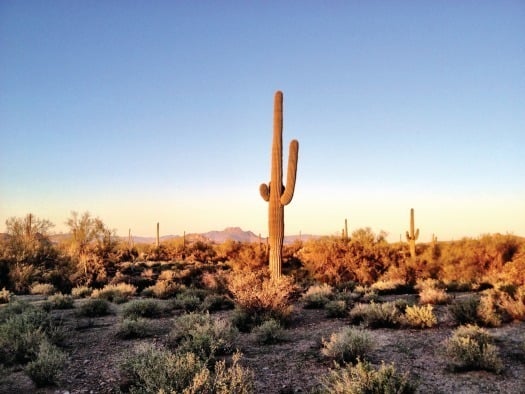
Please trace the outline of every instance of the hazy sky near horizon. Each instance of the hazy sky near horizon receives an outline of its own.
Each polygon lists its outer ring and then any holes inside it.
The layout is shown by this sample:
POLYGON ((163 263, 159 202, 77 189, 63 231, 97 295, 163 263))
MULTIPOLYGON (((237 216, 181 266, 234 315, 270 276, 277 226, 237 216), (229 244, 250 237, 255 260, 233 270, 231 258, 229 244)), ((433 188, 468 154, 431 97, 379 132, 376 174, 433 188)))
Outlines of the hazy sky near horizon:
POLYGON ((429 241, 433 232, 442 240, 498 232, 525 236, 525 4, 521 1, 198 1, 4 1, 0 2, 0 233, 7 218, 31 212, 56 224, 55 232, 65 231, 70 211, 89 211, 120 234, 153 235, 159 221, 162 235, 219 230, 233 225, 267 235, 267 205, 258 194, 259 183, 269 181, 274 91, 284 91, 284 163, 286 167, 289 140, 299 139, 298 177, 294 199, 285 209, 286 234, 339 234, 347 217, 350 231, 363 227, 386 231, 393 242, 408 229, 410 208, 414 208, 421 241, 429 241))

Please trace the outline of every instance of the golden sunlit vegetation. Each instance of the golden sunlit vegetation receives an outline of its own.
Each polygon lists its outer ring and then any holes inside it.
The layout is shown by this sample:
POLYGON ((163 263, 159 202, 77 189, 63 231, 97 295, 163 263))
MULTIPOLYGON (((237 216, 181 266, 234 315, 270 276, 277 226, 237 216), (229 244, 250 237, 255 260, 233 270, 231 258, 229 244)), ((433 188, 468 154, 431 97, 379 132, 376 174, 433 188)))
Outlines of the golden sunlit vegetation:
POLYGON ((89 330, 95 319, 116 319, 111 338, 124 342, 162 336, 164 344, 147 346, 127 351, 119 368, 127 391, 171 388, 176 371, 167 368, 169 363, 184 365, 185 379, 207 387, 220 378, 224 389, 209 392, 226 392, 238 384, 244 392, 252 392, 258 376, 241 365, 242 357, 235 351, 243 335, 249 335, 251 346, 285 346, 296 339, 290 334, 300 323, 298 316, 319 313, 325 321, 345 321, 337 330, 319 331, 315 361, 323 363, 336 361, 343 364, 333 368, 318 381, 318 392, 338 392, 340 385, 362 385, 361 379, 378 378, 377 385, 399 383, 412 393, 415 384, 409 375, 394 375, 393 366, 372 368, 368 356, 377 350, 374 331, 383 329, 421 331, 457 328, 441 345, 444 364, 452 371, 479 370, 500 373, 506 368, 499 354, 500 342, 492 342, 486 330, 525 320, 525 239, 514 235, 491 234, 454 241, 415 244, 413 258, 410 242, 388 243, 384 233, 375 234, 369 228, 357 229, 353 233, 294 242, 283 246, 282 276, 271 275, 269 268, 269 251, 265 242, 243 243, 230 240, 218 244, 201 238, 176 239, 152 244, 133 244, 129 239, 119 238, 98 218, 73 212, 68 220, 69 236, 51 236, 52 222, 31 215, 7 220, 7 232, 0 240, 0 305, 0 343, 9 351, 0 352, 7 362, 0 363, 1 371, 14 371, 21 366, 36 387, 57 383, 68 356, 63 342, 72 340, 53 314, 69 312, 76 330, 89 330), (148 372, 165 381, 159 386, 150 386, 148 372), (38 300, 37 306, 20 301, 19 296, 38 300), (145 367, 138 360, 145 356, 151 364, 145 367))
MULTIPOLYGON (((52 294, 56 292, 69 293, 80 286, 92 287, 100 295, 104 286, 126 283, 135 286, 139 293, 145 290, 159 298, 172 296, 183 286, 227 289, 227 277, 232 273, 266 273, 268 265, 268 249, 264 243, 242 243, 230 240, 218 244, 202 240, 190 241, 172 240, 159 245, 143 244, 130 245, 127 240, 119 238, 98 218, 91 217, 89 213, 81 214, 73 213, 67 222, 71 233, 57 241, 49 234, 53 223, 30 214, 23 218, 11 218, 6 222, 7 232, 0 240, 0 288, 3 292, 2 299, 7 300, 9 292, 16 294, 52 294)), ((465 238, 455 241, 424 243, 417 244, 417 257, 411 258, 408 243, 387 243, 384 233, 375 234, 368 228, 355 230, 349 237, 324 237, 286 245, 283 249, 283 271, 303 287, 316 283, 340 289, 362 285, 379 294, 411 292, 419 292, 422 303, 448 303, 447 291, 462 290, 480 290, 490 287, 525 285, 525 239, 509 234, 484 235, 478 238, 465 238)), ((329 298, 327 294, 315 295, 315 288, 308 297, 329 298)), ((321 293, 330 293, 329 287, 321 293)))

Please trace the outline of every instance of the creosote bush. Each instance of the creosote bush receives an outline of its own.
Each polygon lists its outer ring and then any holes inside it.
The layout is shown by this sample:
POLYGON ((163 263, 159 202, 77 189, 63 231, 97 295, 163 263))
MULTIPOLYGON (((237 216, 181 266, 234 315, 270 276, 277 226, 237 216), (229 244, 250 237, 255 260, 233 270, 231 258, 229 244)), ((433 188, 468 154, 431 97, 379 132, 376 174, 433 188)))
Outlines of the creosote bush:
POLYGON ((411 394, 415 393, 418 386, 416 382, 411 381, 407 373, 401 375, 396 370, 393 364, 385 364, 383 361, 378 369, 374 368, 369 362, 359 360, 355 366, 350 365, 338 366, 330 371, 329 375, 321 379, 322 389, 319 391, 324 394, 407 394, 411 394))
POLYGON ((215 319, 208 313, 188 313, 177 318, 174 323, 173 327, 168 336, 168 344, 179 352, 191 352, 196 354, 203 359, 207 359, 216 355, 227 354, 233 350, 233 342, 237 336, 238 332, 231 324, 230 322, 222 319, 215 319))
POLYGON ((350 312, 350 317, 354 323, 362 322, 367 326, 373 328, 378 328, 382 327, 389 328, 398 327, 402 321, 402 314, 395 302, 377 303, 373 302, 369 304, 361 304, 363 303, 356 304, 350 312))
POLYGON ((121 374, 125 380, 121 386, 126 386, 130 393, 173 393, 196 394, 200 393, 221 394, 245 394, 254 393, 254 376, 252 371, 241 366, 240 362, 242 358, 241 353, 234 353, 231 365, 227 367, 225 361, 216 362, 213 368, 209 368, 204 360, 192 353, 173 353, 153 346, 149 344, 143 344, 136 347, 134 351, 128 354, 120 365, 121 374))
POLYGON ((89 299, 82 303, 76 311, 77 316, 84 317, 96 317, 105 316, 111 313, 110 304, 107 300, 103 299, 89 299))
POLYGON ((503 365, 498 353, 497 347, 493 343, 492 336, 484 329, 474 325, 468 325, 466 326, 461 326, 454 331, 452 337, 447 340, 445 344, 445 352, 450 361, 449 366, 453 370, 457 371, 472 370, 485 370, 490 372, 501 373, 503 365))
POLYGON ((448 310, 457 324, 461 325, 466 324, 475 324, 479 321, 477 312, 480 304, 479 299, 475 296, 469 296, 462 299, 456 299, 448 306, 448 310))
POLYGON ((58 377, 67 359, 66 354, 55 346, 49 343, 47 340, 43 340, 40 344, 36 358, 28 363, 25 370, 28 375, 38 387, 48 386, 56 383, 58 377))
POLYGON ((115 335, 121 339, 129 339, 144 338, 149 337, 153 335, 153 330, 151 322, 145 319, 139 318, 124 318, 117 326, 115 335))
POLYGON ((373 348, 373 342, 366 330, 350 327, 343 327, 341 330, 331 335, 329 340, 322 340, 323 346, 320 352, 325 356, 331 358, 338 362, 354 362, 359 358, 363 357, 373 348))
POLYGON ((304 308, 311 309, 322 309, 329 301, 333 299, 334 295, 333 289, 330 285, 323 283, 325 284, 310 286, 307 291, 303 294, 302 299, 304 302, 304 308))
POLYGON ((70 309, 74 308, 74 300, 72 296, 68 295, 63 295, 62 293, 58 293, 48 297, 42 307, 47 310, 58 309, 70 309))
POLYGON ((347 316, 348 313, 346 301, 342 300, 334 300, 326 303, 324 307, 325 308, 327 317, 332 318, 341 318, 347 316))
POLYGON ((255 337, 257 343, 264 345, 273 344, 278 343, 283 341, 285 336, 285 332, 283 328, 277 320, 271 319, 264 322, 258 326, 253 329, 252 333, 255 337))
POLYGON ((157 300, 147 299, 140 300, 133 300, 127 303, 122 306, 121 313, 124 318, 135 319, 140 318, 152 318, 160 316, 162 313, 162 306, 157 300))

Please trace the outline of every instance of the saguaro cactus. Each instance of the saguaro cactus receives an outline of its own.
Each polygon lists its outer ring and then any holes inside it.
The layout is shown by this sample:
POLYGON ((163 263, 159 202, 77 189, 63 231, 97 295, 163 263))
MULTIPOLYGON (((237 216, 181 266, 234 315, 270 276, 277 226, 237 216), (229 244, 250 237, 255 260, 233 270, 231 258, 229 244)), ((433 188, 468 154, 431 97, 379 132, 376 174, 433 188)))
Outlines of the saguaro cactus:
POLYGON ((159 248, 160 244, 159 227, 159 222, 157 222, 156 233, 156 248, 159 248))
POLYGON ((283 111, 282 107, 283 101, 283 92, 277 91, 274 98, 274 121, 273 138, 271 156, 271 178, 268 184, 264 183, 260 185, 260 193, 263 199, 269 203, 269 244, 270 248, 269 259, 269 266, 272 277, 279 278, 282 274, 282 249, 284 237, 284 206, 290 203, 293 197, 295 187, 299 145, 297 140, 292 140, 290 144, 288 162, 286 187, 283 185, 282 180, 283 173, 282 166, 282 145, 283 111))
POLYGON ((415 209, 411 208, 410 213, 410 234, 408 230, 406 233, 407 242, 409 243, 410 253, 411 257, 414 258, 416 257, 416 253, 415 242, 418 238, 419 234, 419 229, 417 229, 414 233, 414 210, 415 209))

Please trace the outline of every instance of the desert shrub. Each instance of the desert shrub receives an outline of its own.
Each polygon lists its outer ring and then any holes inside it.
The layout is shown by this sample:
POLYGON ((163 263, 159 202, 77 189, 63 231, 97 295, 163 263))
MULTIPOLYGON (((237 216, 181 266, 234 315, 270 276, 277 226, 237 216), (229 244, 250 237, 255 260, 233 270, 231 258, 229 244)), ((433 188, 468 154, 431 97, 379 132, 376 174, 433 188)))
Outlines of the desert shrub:
POLYGON ((32 285, 30 289, 30 293, 36 295, 51 295, 55 293, 56 291, 55 287, 51 284, 45 283, 36 283, 32 285))
POLYGON ((418 386, 416 382, 411 381, 407 373, 402 375, 397 372, 393 364, 386 365, 383 361, 380 367, 376 370, 369 362, 358 360, 357 365, 338 366, 330 371, 329 375, 321 379, 322 388, 319 392, 329 394, 412 394, 416 392, 418 386))
POLYGON ((448 306, 448 310, 457 324, 474 324, 478 322, 478 318, 477 311, 480 303, 478 298, 474 296, 469 296, 463 299, 456 299, 448 306))
POLYGON ((224 310, 233 309, 234 305, 233 301, 229 297, 225 295, 219 294, 208 294, 204 299, 201 305, 201 310, 211 312, 220 310, 224 310))
POLYGON ((180 286, 174 283, 167 280, 158 280, 155 284, 144 289, 141 293, 143 296, 159 298, 160 299, 166 299, 175 296, 180 290, 180 286))
POLYGON ((322 346, 321 353, 325 356, 331 358, 338 362, 353 362, 362 357, 373 348, 373 343, 367 331, 361 329, 350 327, 344 327, 339 331, 330 335, 330 340, 322 340, 323 348, 322 346))
POLYGON ((326 303, 324 308, 326 311, 327 317, 334 318, 339 318, 344 317, 346 316, 348 312, 347 307, 347 303, 343 300, 334 300, 326 303))
POLYGON ((403 279, 390 279, 388 280, 380 280, 374 283, 370 286, 371 290, 381 295, 390 294, 403 294, 408 293, 413 291, 413 286, 409 284, 403 279))
POLYGON ((511 320, 509 316, 505 314, 499 303, 500 299, 500 294, 494 290, 484 294, 479 301, 479 305, 477 309, 477 313, 478 323, 484 326, 493 327, 497 327, 501 325, 503 321, 503 318, 507 322, 511 320))
POLYGON ((229 353, 233 348, 233 342, 237 335, 237 330, 232 326, 230 322, 225 320, 212 318, 209 313, 191 313, 182 315, 175 320, 174 325, 168 336, 168 342, 171 348, 175 348, 180 352, 191 352, 196 354, 201 358, 206 359, 215 355, 220 354, 229 353))
POLYGON ((444 289, 438 288, 429 288, 431 287, 420 290, 419 295, 419 302, 422 304, 445 304, 450 301, 450 297, 444 289))
POLYGON ((110 304, 107 300, 103 299, 90 299, 82 303, 76 311, 77 316, 82 317, 96 317, 105 316, 111 313, 110 304))
POLYGON ((281 325, 276 319, 271 319, 264 322, 258 326, 254 328, 252 332, 255 338, 257 343, 264 345, 270 344, 274 344, 280 342, 284 340, 285 331, 281 325))
POLYGON ((71 295, 75 298, 83 298, 90 297, 93 291, 94 290, 90 287, 86 286, 77 286, 71 290, 71 295))
POLYGON ((208 272, 204 272, 201 279, 203 287, 218 293, 226 293, 228 290, 228 280, 226 274, 223 272, 213 272, 215 273, 208 272))
POLYGON ((58 377, 67 359, 66 354, 55 346, 51 344, 46 340, 40 341, 38 352, 35 359, 27 364, 25 371, 38 388, 56 383, 58 377))
POLYGON ((72 296, 66 295, 60 294, 62 293, 58 293, 48 297, 46 301, 42 307, 49 310, 54 309, 70 309, 74 308, 74 301, 72 296))
POLYGON ((12 295, 10 291, 4 288, 3 287, 0 291, 0 304, 4 304, 9 302, 11 299, 12 295))
POLYGON ((417 281, 416 288, 419 293, 419 302, 422 304, 445 304, 449 302, 450 296, 446 292, 443 285, 438 281, 434 279, 426 279, 417 281))
POLYGON ((255 326, 266 320, 273 318, 284 324, 289 317, 292 310, 291 302, 296 290, 292 279, 284 276, 278 279, 268 278, 263 277, 253 272, 238 273, 230 277, 229 288, 233 296, 237 306, 249 319, 247 326, 255 326))
POLYGON ((18 363, 23 364, 34 359, 38 353, 40 344, 45 340, 55 344, 60 343, 64 336, 64 330, 59 324, 55 323, 49 314, 45 311, 25 303, 14 303, 3 308, 0 320, 0 363, 7 365, 18 363))
POLYGON ((149 337, 153 335, 153 331, 150 321, 140 318, 125 318, 117 325, 115 334, 118 338, 123 339, 129 339, 144 338, 149 337))
POLYGON ((376 303, 373 302, 369 304, 356 304, 350 312, 350 316, 353 322, 362 322, 367 326, 372 328, 387 327, 396 327, 400 325, 402 318, 401 312, 394 302, 376 303))
POLYGON ((140 317, 145 318, 152 318, 160 316, 162 313, 162 307, 158 301, 149 299, 144 299, 140 300, 133 300, 127 303, 122 306, 121 313, 124 318, 132 319, 136 319, 140 317))
POLYGON ((104 286, 104 288, 94 290, 91 296, 93 298, 103 299, 112 302, 118 303, 122 303, 130 299, 136 292, 136 287, 132 285, 124 283, 120 283, 115 285, 111 284, 104 286))
POLYGON ((172 300, 171 305, 173 309, 181 309, 187 312, 191 312, 195 311, 200 308, 202 300, 197 296, 190 293, 183 293, 177 294, 176 299, 172 300))
POLYGON ((302 299, 304 303, 304 308, 311 309, 322 309, 326 303, 333 299, 334 295, 333 289, 330 285, 326 284, 319 285, 314 285, 309 287, 307 291, 303 294, 302 299))
POLYGON ((457 371, 470 370, 484 370, 497 373, 501 372, 503 365, 498 353, 497 347, 492 344, 492 339, 490 335, 486 330, 475 325, 468 325, 466 326, 461 326, 454 331, 452 337, 447 340, 445 344, 445 352, 450 361, 449 366, 452 369, 457 371))
POLYGON ((125 379, 125 384, 129 389, 129 393, 182 393, 189 394, 206 393, 227 394, 231 393, 246 394, 254 392, 254 377, 252 372, 240 365, 241 356, 238 352, 233 355, 231 367, 227 367, 224 361, 217 362, 213 370, 209 370, 205 362, 192 353, 179 354, 156 348, 152 345, 143 344, 139 346, 122 361, 119 368, 125 379))
POLYGON ((423 306, 407 306, 405 310, 404 318, 407 325, 411 327, 424 328, 429 328, 435 326, 437 323, 437 318, 433 312, 433 308, 431 304, 427 304, 423 306))

